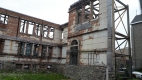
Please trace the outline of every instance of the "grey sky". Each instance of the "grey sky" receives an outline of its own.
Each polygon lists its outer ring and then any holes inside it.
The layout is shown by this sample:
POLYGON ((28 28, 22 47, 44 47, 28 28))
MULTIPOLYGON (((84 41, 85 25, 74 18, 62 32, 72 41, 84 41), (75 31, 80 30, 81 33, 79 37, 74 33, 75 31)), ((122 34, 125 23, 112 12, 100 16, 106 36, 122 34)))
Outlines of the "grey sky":
MULTIPOLYGON (((68 10, 71 4, 72 4, 77 1, 79 0, 0 0, 0 7, 4 8, 18 12, 28 15, 42 19, 52 22, 60 24, 64 24, 62 23, 68 22, 68 10)), ((126 4, 129 4, 130 8, 130 21, 132 21, 132 20, 136 14, 136 10, 137 10, 137 14, 140 14, 139 3, 138 5, 138 0, 120 0, 126 4)))

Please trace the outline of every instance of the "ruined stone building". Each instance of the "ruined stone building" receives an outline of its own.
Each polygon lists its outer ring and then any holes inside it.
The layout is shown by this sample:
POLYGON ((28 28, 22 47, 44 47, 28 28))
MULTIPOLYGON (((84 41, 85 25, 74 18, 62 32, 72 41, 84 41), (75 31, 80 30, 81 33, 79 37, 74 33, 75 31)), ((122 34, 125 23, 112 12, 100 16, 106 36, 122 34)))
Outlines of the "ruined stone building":
POLYGON ((9 10, 1 8, 0 9, 0 63, 4 65, 5 62, 15 64, 16 68, 22 69, 27 68, 37 69, 38 68, 45 68, 52 63, 65 63, 66 59, 66 52, 65 54, 63 53, 62 55, 62 37, 61 39, 62 34, 61 25, 53 23, 43 20, 39 19, 26 15, 9 10))
MULTIPOLYGON (((107 69, 112 70, 114 70, 114 51, 115 37, 113 29, 114 29, 114 13, 120 11, 120 10, 114 8, 114 1, 119 1, 117 2, 123 5, 125 5, 123 3, 118 0, 80 0, 69 6, 69 21, 66 23, 62 25, 43 20, 26 15, 6 9, 0 8, 0 63, 3 64, 7 62, 12 64, 15 65, 16 69, 27 69, 25 68, 32 69, 47 69, 50 65, 57 64, 64 64, 68 65, 83 66, 85 65, 96 66, 88 69, 96 68, 94 72, 91 69, 92 72, 85 71, 86 72, 82 75, 86 74, 87 75, 91 75, 92 73, 96 73, 95 77, 96 79, 97 80, 104 80, 101 78, 107 78, 108 74, 108 73, 107 69), (107 75, 102 75, 101 73, 98 77, 99 72, 107 75), (103 67, 103 69, 99 69, 98 67, 103 67)), ((83 74, 81 74, 75 73, 72 74, 78 77, 83 74)), ((124 37, 123 35, 117 32, 117 35, 124 37)), ((80 70, 75 67, 74 68, 74 69, 72 68, 73 70, 80 70)), ((71 69, 67 71, 71 73, 71 69)), ((78 78, 77 80, 83 80, 79 78, 78 78)), ((85 79, 88 80, 93 80, 91 79, 85 79)), ((84 70, 88 68, 83 69, 84 70)), ((82 73, 81 69, 80 71, 82 73)))
MULTIPOLYGON (((22 65, 31 65, 35 67, 39 64, 40 65, 44 65, 48 63, 57 63, 79 65, 87 65, 102 64, 106 64, 106 60, 107 40, 107 35, 108 31, 106 26, 107 18, 105 18, 106 14, 102 14, 104 10, 99 10, 99 5, 99 1, 92 1, 91 6, 95 4, 97 8, 96 9, 95 13, 93 15, 93 8, 91 12, 89 6, 90 2, 86 1, 82 6, 76 8, 76 5, 80 4, 83 1, 81 1, 77 3, 72 5, 71 6, 69 10, 69 23, 68 23, 61 25, 43 20, 39 19, 26 15, 6 9, 0 8, 0 21, 1 19, 0 26, 0 49, 1 57, 0 59, 1 63, 6 62, 10 62, 17 65, 17 66, 22 68, 22 65), (97 52, 94 55, 93 52, 97 52), (62 32, 63 34, 63 40, 62 37, 62 32), (86 53, 86 52, 90 52, 91 53, 86 53), (100 16, 99 13, 101 13, 101 14, 100 16), (83 10, 82 8, 83 5, 83 10)), ((105 7, 105 4, 100 4, 100 5, 104 5, 105 7)), ((104 2, 103 0, 102 3, 104 2)))

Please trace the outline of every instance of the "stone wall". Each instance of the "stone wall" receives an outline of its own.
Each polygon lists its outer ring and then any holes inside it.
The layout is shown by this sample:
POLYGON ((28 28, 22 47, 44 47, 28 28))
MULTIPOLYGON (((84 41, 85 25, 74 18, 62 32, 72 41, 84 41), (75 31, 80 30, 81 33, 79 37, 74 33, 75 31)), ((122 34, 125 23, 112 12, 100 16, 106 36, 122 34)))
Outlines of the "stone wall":
POLYGON ((106 67, 104 66, 80 66, 66 65, 60 65, 59 67, 59 65, 55 67, 58 69, 56 69, 58 73, 61 73, 68 77, 69 77, 76 80, 106 80, 106 67))
POLYGON ((132 25, 132 31, 133 29, 132 33, 132 37, 133 41, 132 39, 133 46, 132 44, 133 52, 132 50, 133 54, 132 53, 133 57, 132 60, 133 58, 133 66, 135 69, 139 69, 142 68, 142 57, 141 59, 142 53, 141 55, 142 51, 142 36, 141 38, 142 34, 141 32, 142 28, 142 26, 141 28, 142 24, 134 24, 136 25, 132 25))
POLYGON ((15 70, 16 67, 15 64, 6 62, 1 62, 0 65, 0 71, 11 71, 15 70))

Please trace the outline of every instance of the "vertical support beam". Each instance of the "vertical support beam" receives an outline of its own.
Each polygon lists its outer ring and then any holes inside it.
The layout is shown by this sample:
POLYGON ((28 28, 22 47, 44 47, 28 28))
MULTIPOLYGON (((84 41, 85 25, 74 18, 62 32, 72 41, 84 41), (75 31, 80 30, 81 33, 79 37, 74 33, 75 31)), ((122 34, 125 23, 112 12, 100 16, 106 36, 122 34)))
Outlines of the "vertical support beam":
POLYGON ((93 18, 93 12, 94 6, 93 5, 93 1, 90 1, 90 20, 94 19, 93 18))
POLYGON ((88 65, 90 65, 89 62, 89 52, 88 55, 88 65))
POLYGON ((29 25, 29 21, 27 21, 26 26, 26 34, 28 34, 29 25))
POLYGON ((41 41, 42 41, 43 35, 43 26, 44 26, 42 22, 40 30, 40 38, 39 36, 40 40, 41 41))
POLYGON ((82 8, 82 24, 85 20, 85 5, 83 3, 82 8))
POLYGON ((93 66, 95 64, 94 62, 95 58, 94 60, 94 55, 95 53, 93 51, 93 66))
POLYGON ((127 4, 127 21, 128 33, 128 39, 129 37, 128 42, 128 46, 129 50, 128 48, 129 58, 129 70, 130 78, 132 78, 132 60, 131 51, 131 47, 130 34, 130 27, 129 14, 129 6, 127 4))
POLYGON ((33 70, 33 68, 32 64, 29 64, 29 69, 32 70, 33 70))
POLYGON ((60 53, 59 57, 62 57, 62 47, 60 47, 60 53))
POLYGON ((49 26, 48 29, 48 35, 47 35, 49 39, 50 33, 51 26, 49 26))
MULTIPOLYGON (((110 73, 111 72, 113 71, 115 66, 114 65, 114 61, 115 47, 115 31, 114 27, 115 29, 114 24, 114 0, 107 0, 107 17, 108 15, 107 20, 108 34, 108 44, 107 59, 107 67, 110 73)), ((110 80, 109 77, 107 77, 108 79, 106 80, 110 80)), ((110 75, 106 75, 108 76, 110 75)))
POLYGON ((137 63, 136 58, 135 49, 136 51, 135 46, 135 38, 134 34, 135 34, 133 26, 132 25, 131 29, 132 27, 131 32, 132 37, 131 35, 132 47, 132 55, 133 55, 132 59, 133 63, 133 66, 136 70, 136 64, 137 66, 136 61, 137 63))
POLYGON ((42 51, 42 45, 39 45, 38 57, 39 56, 40 58, 42 51))
POLYGON ((17 38, 20 32, 21 22, 20 16, 18 19, 17 31, 16 29, 17 33, 16 31, 16 38, 17 38))
POLYGON ((34 44, 32 44, 31 56, 33 56, 34 52, 34 44))
POLYGON ((24 68, 25 64, 22 64, 22 70, 24 70, 24 68))
POLYGON ((24 46, 24 55, 23 53, 24 57, 26 53, 26 47, 27 43, 25 43, 24 46))
POLYGON ((48 57, 49 55, 49 47, 47 45, 47 48, 45 56, 48 57))
POLYGON ((107 8, 108 14, 107 12, 108 15, 107 20, 108 34, 108 45, 107 58, 107 64, 110 69, 114 68, 113 67, 113 63, 114 59, 113 61, 114 57, 113 58, 115 51, 115 35, 114 22, 114 0, 107 0, 107 8))
POLYGON ((76 19, 75 23, 76 21, 75 25, 78 25, 79 21, 79 14, 78 16, 79 12, 77 7, 76 10, 76 17, 75 21, 76 19))
POLYGON ((35 32, 36 28, 36 23, 34 23, 33 32, 34 37, 36 34, 35 32))

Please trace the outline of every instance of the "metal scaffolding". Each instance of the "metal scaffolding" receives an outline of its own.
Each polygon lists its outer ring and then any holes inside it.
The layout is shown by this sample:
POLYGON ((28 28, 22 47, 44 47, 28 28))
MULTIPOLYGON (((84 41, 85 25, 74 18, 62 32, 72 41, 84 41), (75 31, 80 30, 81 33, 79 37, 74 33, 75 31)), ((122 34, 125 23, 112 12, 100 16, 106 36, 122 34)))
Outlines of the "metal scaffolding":
POLYGON ((119 69, 124 68, 126 68, 128 74, 127 76, 125 72, 125 76, 122 76, 126 78, 126 77, 131 78, 132 76, 132 61, 131 50, 130 35, 130 31, 129 14, 129 6, 124 4, 124 3, 119 0, 107 0, 107 4, 108 18, 107 17, 108 21, 107 25, 108 27, 108 44, 107 59, 107 63, 109 71, 112 71, 112 73, 115 69, 115 77, 121 76, 120 75, 119 69))
POLYGON ((115 49, 114 47, 115 51, 114 49, 115 57, 115 75, 116 77, 120 75, 119 69, 126 68, 127 71, 130 78, 132 77, 132 61, 131 50, 130 35, 130 30, 129 15, 129 6, 124 4, 124 3, 119 0, 114 0, 114 28, 113 26, 114 34, 114 39, 115 49))

